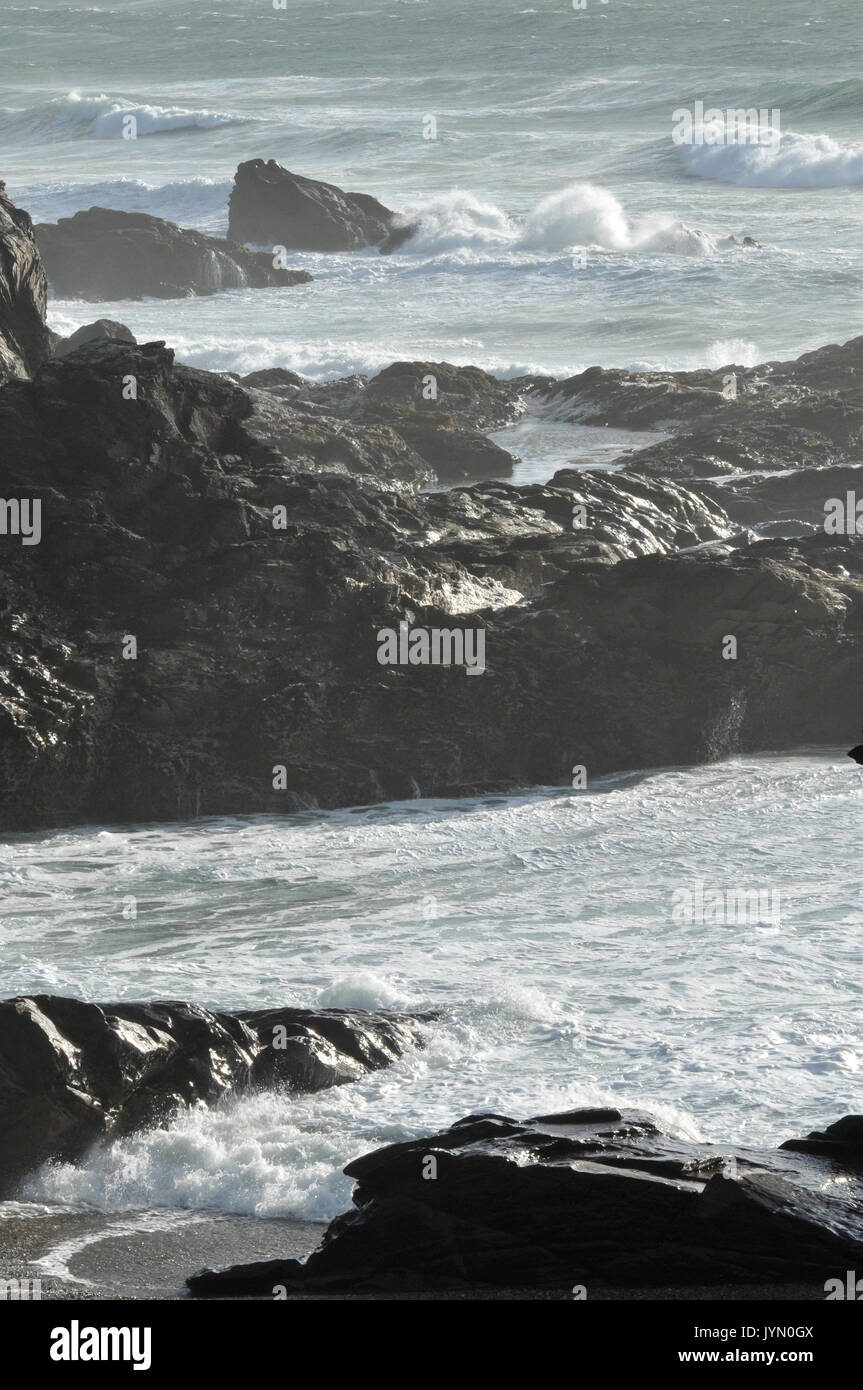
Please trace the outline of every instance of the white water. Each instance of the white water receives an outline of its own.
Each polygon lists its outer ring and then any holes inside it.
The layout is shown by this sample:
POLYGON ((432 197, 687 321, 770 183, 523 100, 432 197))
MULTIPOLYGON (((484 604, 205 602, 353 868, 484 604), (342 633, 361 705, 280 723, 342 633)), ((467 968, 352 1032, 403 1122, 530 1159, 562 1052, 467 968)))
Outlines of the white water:
POLYGON ((7 968, 4 993, 51 991, 95 999, 188 997, 221 1008, 287 1003, 444 1010, 444 1020, 429 1027, 429 1047, 353 1085, 306 1098, 259 1095, 181 1117, 170 1129, 133 1137, 92 1154, 80 1169, 62 1166, 33 1175, 19 1194, 25 1200, 121 1211, 171 1207, 325 1219, 345 1207, 351 1186, 339 1171, 350 1158, 388 1141, 430 1132, 475 1109, 525 1116, 584 1103, 637 1104, 688 1135, 773 1144, 861 1108, 863 993, 857 962, 863 914, 856 855, 862 774, 839 752, 816 751, 609 778, 584 792, 548 789, 455 802, 419 801, 327 813, 17 836, 5 847, 0 948, 7 968), (778 894, 779 919, 675 922, 674 893, 700 884, 707 890, 760 890, 778 894))

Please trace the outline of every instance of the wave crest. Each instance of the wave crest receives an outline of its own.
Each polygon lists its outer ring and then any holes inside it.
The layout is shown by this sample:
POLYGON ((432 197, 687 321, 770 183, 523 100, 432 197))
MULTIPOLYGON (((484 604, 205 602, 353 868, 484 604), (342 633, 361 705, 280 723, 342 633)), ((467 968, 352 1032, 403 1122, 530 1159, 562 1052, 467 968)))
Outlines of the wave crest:
POLYGON ((671 215, 660 213, 632 220, 619 200, 609 189, 588 183, 575 183, 541 200, 525 218, 518 219, 460 189, 417 206, 410 218, 418 227, 402 249, 408 253, 435 256, 450 254, 564 253, 575 248, 593 247, 609 251, 669 252, 696 255, 713 254, 720 247, 715 237, 689 227, 671 215))
POLYGON ((746 187, 779 188, 810 188, 847 186, 863 183, 863 145, 841 143, 824 134, 811 135, 785 131, 773 144, 758 145, 739 142, 711 145, 680 145, 677 152, 688 174, 746 187))
POLYGON ((250 118, 229 113, 134 103, 124 98, 116 98, 106 95, 84 96, 74 91, 65 96, 22 111, 4 110, 0 115, 0 132, 5 140, 20 144, 38 143, 44 139, 78 138, 83 134, 95 140, 123 139, 126 118, 135 117, 137 138, 185 130, 208 130, 236 124, 246 124, 250 118))

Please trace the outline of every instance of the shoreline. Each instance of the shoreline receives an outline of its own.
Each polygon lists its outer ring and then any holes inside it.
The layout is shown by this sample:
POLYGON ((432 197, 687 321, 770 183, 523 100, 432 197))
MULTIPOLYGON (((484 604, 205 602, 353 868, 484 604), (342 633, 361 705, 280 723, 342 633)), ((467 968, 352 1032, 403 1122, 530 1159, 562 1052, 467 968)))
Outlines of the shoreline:
MULTIPOLYGON (((185 1278, 198 1263, 304 1256, 316 1246, 327 1223, 206 1213, 160 1213, 178 1218, 174 1230, 131 1233, 122 1231, 123 1224, 136 1214, 79 1213, 0 1218, 0 1276, 4 1279, 40 1279, 42 1302, 270 1302, 258 1296, 228 1295, 217 1298, 196 1296, 183 1287, 185 1278), (76 1274, 75 1281, 41 1272, 37 1263, 61 1242, 82 1241, 89 1237, 89 1242, 67 1261, 76 1274), (133 1267, 138 1273, 137 1285, 131 1274, 133 1267)), ((824 1301, 824 1287, 805 1283, 741 1285, 590 1287, 587 1302, 725 1302, 824 1301)), ((291 1292, 288 1301, 370 1302, 389 1301, 574 1301, 571 1288, 472 1288, 468 1289, 371 1292, 291 1292)))

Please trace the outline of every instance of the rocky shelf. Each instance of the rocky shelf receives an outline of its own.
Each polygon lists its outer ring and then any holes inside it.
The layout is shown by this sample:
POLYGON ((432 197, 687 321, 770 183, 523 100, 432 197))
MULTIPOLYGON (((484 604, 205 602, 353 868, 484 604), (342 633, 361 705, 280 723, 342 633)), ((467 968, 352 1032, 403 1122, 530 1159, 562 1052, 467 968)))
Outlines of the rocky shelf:
POLYGON ((649 1116, 607 1109, 565 1112, 520 1121, 492 1114, 470 1115, 434 1136, 387 1146, 350 1163, 344 1171, 357 1182, 353 1210, 332 1221, 319 1247, 305 1259, 274 1260, 200 1271, 186 1281, 196 1295, 288 1296, 292 1294, 455 1291, 480 1288, 565 1289, 585 1298, 598 1286, 643 1287, 735 1284, 824 1284, 861 1265, 863 1242, 863 1116, 849 1116, 806 1140, 791 1141, 778 1150, 690 1143, 663 1133, 649 1116))

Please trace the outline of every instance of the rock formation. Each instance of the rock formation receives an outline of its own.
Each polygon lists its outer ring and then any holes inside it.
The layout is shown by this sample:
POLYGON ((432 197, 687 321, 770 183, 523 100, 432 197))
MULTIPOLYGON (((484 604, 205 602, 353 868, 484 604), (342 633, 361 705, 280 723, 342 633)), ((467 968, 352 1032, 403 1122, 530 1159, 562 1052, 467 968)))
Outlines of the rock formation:
POLYGON ((356 1010, 282 1008, 224 1013, 186 1002, 93 1004, 70 998, 37 995, 0 1001, 0 1191, 7 1190, 15 1179, 48 1159, 76 1162, 95 1141, 167 1121, 181 1109, 199 1103, 211 1104, 242 1089, 261 1088, 309 1092, 347 1083, 400 1057, 407 1049, 423 1045, 422 1027, 435 1016, 356 1010))
POLYGON ((171 222, 139 212, 117 211, 94 207, 52 224, 40 224, 34 229, 53 292, 57 297, 101 301, 147 297, 172 298, 207 295, 231 288, 289 286, 310 281, 308 272, 275 267, 273 254, 251 251, 235 242, 180 227, 171 222))
POLYGON ((689 1143, 663 1134, 649 1116, 608 1110, 566 1112, 520 1121, 492 1114, 471 1115, 432 1137, 393 1144, 349 1163, 344 1173, 356 1180, 355 1210, 336 1218, 308 1260, 287 1259, 202 1271, 187 1280, 195 1294, 255 1294, 270 1298, 275 1285, 296 1293, 455 1290, 487 1287, 585 1289, 588 1298, 597 1285, 629 1287, 801 1282, 819 1286, 859 1266, 863 1255, 863 1116, 848 1116, 838 1124, 809 1142, 784 1145, 782 1151, 689 1143))
MULTIPOLYGON (((417 795, 454 795, 540 783, 569 785, 572 765, 585 764, 591 777, 625 768, 696 762, 733 753, 843 740, 856 722, 863 669, 863 566, 854 537, 823 532, 823 495, 856 477, 862 340, 740 373, 736 398, 722 397, 723 373, 640 374, 587 372, 565 384, 543 379, 500 382, 478 369, 431 362, 397 363, 377 376, 316 385, 279 370, 243 382, 178 365, 163 343, 138 345, 104 324, 97 337, 0 390, 5 532, 0 553, 0 830, 13 831, 76 823, 295 810, 417 795), (500 480, 514 460, 485 436, 536 404, 542 410, 627 423, 664 420, 680 433, 630 455, 611 473, 563 469, 547 484, 517 487, 500 480), (402 626, 484 633, 488 661, 481 679, 468 680, 459 666, 380 665, 378 633, 402 626), (431 482, 490 474, 498 480, 422 494, 431 482), (28 536, 11 524, 24 508, 33 523, 28 536), (788 449, 799 450, 803 468, 787 474, 788 449), (737 643, 736 660, 722 657, 728 636, 737 643)), ((32 286, 41 274, 25 222, 6 214, 3 263, 29 254, 32 286)), ((7 295, 1 325, 24 371, 14 306, 7 295)))
POLYGON ((490 483, 420 496, 428 466, 392 426, 362 424, 176 364, 168 348, 107 341, 88 345, 0 392, 6 494, 40 501, 42 536, 37 546, 7 536, 0 551, 0 828, 14 830, 97 820, 157 819, 342 805, 403 796, 467 794, 489 788, 568 782, 572 764, 585 763, 592 776, 626 767, 692 763, 733 752, 837 741, 856 722, 863 669, 863 563, 853 539, 818 535, 751 542, 713 495, 638 472, 636 454, 624 474, 565 473, 543 488, 490 483), (376 633, 400 624, 485 630, 489 669, 469 681, 461 668, 380 666, 376 633), (727 634, 737 637, 738 659, 722 659, 727 634), (127 381, 136 382, 136 399, 123 399, 127 381))
POLYGON ((115 341, 136 344, 136 337, 125 325, 112 320, 100 319, 92 323, 82 326, 67 338, 58 338, 53 347, 53 355, 57 358, 64 357, 84 346, 92 343, 104 341, 115 341))
POLYGON ((0 383, 8 377, 25 377, 31 375, 50 354, 50 335, 45 322, 47 295, 47 281, 35 241, 31 219, 27 213, 15 207, 5 192, 5 183, 0 182, 0 383))
POLYGON ((291 250, 318 252, 350 251, 381 242, 390 232, 395 214, 370 195, 346 192, 338 187, 293 173, 273 160, 252 159, 239 165, 230 197, 228 235, 236 241, 269 247, 279 245, 291 250))

